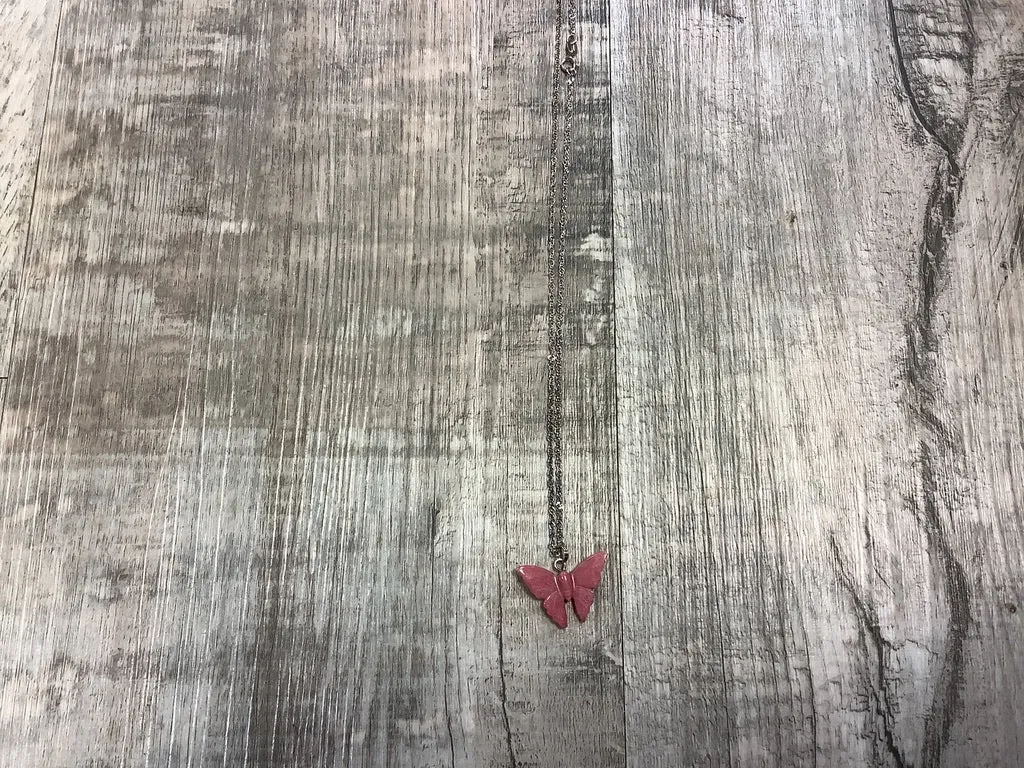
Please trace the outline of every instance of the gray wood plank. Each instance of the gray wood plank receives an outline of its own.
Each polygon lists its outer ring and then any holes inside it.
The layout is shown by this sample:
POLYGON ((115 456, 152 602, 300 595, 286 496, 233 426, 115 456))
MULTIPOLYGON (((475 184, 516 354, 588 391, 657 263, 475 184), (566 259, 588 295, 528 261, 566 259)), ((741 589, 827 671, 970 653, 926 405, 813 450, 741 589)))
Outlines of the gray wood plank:
MULTIPOLYGON (((566 292, 565 428, 566 538, 574 563, 602 548, 612 553, 593 611, 585 624, 558 631, 513 577, 505 582, 503 655, 506 665, 504 688, 513 766, 585 765, 624 765, 623 707, 618 556, 618 523, 611 243, 611 127, 608 3, 601 1, 580 4, 582 66, 580 71, 571 176, 566 292)), ((514 404, 502 428, 511 439, 490 456, 507 456, 514 462, 506 501, 508 519, 495 560, 511 565, 534 563, 549 567, 544 486, 544 399, 538 392, 545 380, 547 275, 544 239, 549 179, 550 85, 553 3, 533 3, 524 17, 529 30, 514 46, 526 53, 518 72, 509 72, 500 84, 528 115, 500 128, 496 145, 511 148, 511 162, 499 160, 503 177, 513 176, 533 213, 521 212, 512 196, 502 199, 505 226, 488 250, 495 254, 512 240, 516 261, 507 268, 519 285, 502 303, 515 319, 507 338, 535 340, 522 351, 506 348, 494 362, 511 377, 526 376, 511 394, 514 404), (525 456, 531 464, 515 466, 525 456)), ((514 28, 507 10, 501 29, 514 28)))
POLYGON ((625 666, 628 760, 636 765, 1016 765, 1021 747, 1011 713, 1019 707, 1018 686, 996 684, 1004 670, 1015 681, 1020 655, 1006 646, 1019 591, 1017 490, 1011 469, 1019 439, 1019 303, 993 311, 974 286, 980 278, 992 294, 1004 274, 1012 282, 1012 234, 989 246, 994 220, 1011 229, 1020 208, 1013 180, 1020 158, 1013 128, 1019 76, 1018 2, 962 5, 832 3, 640 3, 616 8, 613 17, 616 235, 625 666), (979 355, 990 365, 980 400, 965 385, 981 374, 979 355), (995 323, 1002 343, 994 350, 986 337, 995 323))
MULTIPOLYGON (((482 6, 472 15, 458 5, 249 2, 125 3, 115 17, 97 0, 67 0, 64 21, 8 402, 3 464, 3 547, 12 554, 0 644, 12 712, 4 754, 22 765, 480 765, 613 764, 622 762, 622 695, 617 582, 613 566, 590 623, 560 635, 513 579, 513 565, 544 559, 544 328, 548 107, 550 8, 542 3, 482 6)), ((573 221, 572 381, 587 383, 569 400, 570 536, 578 549, 593 541, 615 549, 614 392, 610 327, 610 117, 606 23, 600 5, 586 8, 586 56, 604 70, 589 77, 582 100, 588 115, 573 221)))
MULTIPOLYGON (((1024 535, 1021 511, 1024 429, 1024 313, 1019 272, 1024 248, 1024 108, 1024 4, 1004 0, 970 5, 971 60, 962 64, 964 86, 958 131, 946 143, 959 171, 957 196, 942 214, 927 218, 921 229, 923 239, 939 232, 947 236, 945 249, 932 249, 928 263, 934 271, 935 291, 932 306, 935 334, 927 360, 935 391, 934 416, 941 429, 928 437, 927 461, 935 478, 932 509, 924 503, 925 520, 939 520, 929 533, 933 564, 942 591, 938 605, 946 625, 927 717, 931 737, 922 743, 922 764, 1017 765, 1024 750, 1019 714, 1024 710, 1024 667, 1018 640, 1021 628, 1018 610, 1024 595, 1024 535), (936 537, 935 532, 945 533, 947 543, 936 537)), ((921 104, 928 105, 928 89, 942 93, 944 82, 933 84, 910 67, 907 74, 921 104)), ((943 51, 948 60, 960 52, 947 38, 943 51)), ((943 125, 944 114, 929 115, 934 124, 943 125)))
POLYGON ((10 366, 9 359, 14 332, 20 269, 28 238, 34 186, 40 150, 40 144, 59 18, 60 0, 18 0, 4 3, 0 10, 0 377, 6 379, 10 366))

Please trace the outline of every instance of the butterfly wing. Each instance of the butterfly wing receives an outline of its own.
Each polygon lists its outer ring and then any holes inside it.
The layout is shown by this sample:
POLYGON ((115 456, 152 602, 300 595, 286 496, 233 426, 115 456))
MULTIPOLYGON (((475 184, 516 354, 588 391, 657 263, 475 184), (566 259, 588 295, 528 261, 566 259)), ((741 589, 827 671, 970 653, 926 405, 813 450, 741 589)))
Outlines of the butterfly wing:
POLYGON ((538 566, 528 565, 516 567, 515 571, 530 594, 539 600, 546 600, 553 594, 558 595, 558 591, 554 572, 538 566))
POLYGON ((588 616, 594 600, 594 591, 600 580, 608 555, 604 552, 597 552, 580 563, 572 572, 574 586, 572 600, 574 609, 580 621, 584 622, 588 616))
POLYGON ((607 558, 607 552, 598 552, 583 560, 572 572, 573 580, 576 588, 583 587, 592 591, 598 586, 607 558))
POLYGON ((557 589, 545 599, 543 603, 544 610, 554 623, 561 629, 566 629, 568 622, 567 615, 566 602, 557 589))
POLYGON ((594 590, 577 585, 574 589, 572 602, 576 615, 581 623, 585 621, 589 613, 594 600, 594 590))
POLYGON ((565 629, 568 625, 566 602, 557 586, 556 576, 554 572, 538 566, 524 565, 514 569, 526 588, 534 597, 543 600, 543 609, 552 621, 561 629, 565 629))

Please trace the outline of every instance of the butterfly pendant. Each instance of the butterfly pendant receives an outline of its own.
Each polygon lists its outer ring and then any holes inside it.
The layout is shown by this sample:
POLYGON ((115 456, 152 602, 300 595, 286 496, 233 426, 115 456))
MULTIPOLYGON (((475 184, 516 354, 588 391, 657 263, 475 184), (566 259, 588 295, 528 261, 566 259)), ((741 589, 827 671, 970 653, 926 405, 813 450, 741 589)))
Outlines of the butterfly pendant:
POLYGON ((594 598, 594 592, 600 580, 607 558, 607 552, 597 552, 584 560, 571 571, 555 572, 538 566, 528 565, 519 566, 515 570, 526 588, 532 596, 543 601, 543 608, 551 620, 561 629, 566 629, 568 621, 566 604, 571 601, 580 622, 584 622, 589 614, 594 598))

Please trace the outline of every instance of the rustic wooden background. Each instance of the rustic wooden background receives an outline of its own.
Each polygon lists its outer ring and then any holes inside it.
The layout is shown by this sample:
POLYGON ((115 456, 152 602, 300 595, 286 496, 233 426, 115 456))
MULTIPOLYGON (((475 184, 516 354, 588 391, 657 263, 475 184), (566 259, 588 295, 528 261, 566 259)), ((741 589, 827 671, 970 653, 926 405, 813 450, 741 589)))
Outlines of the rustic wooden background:
POLYGON ((545 220, 553 0, 3 0, 0 12, 0 764, 12 768, 111 768, 115 766, 727 766, 1018 767, 1024 754, 1024 0, 583 0, 580 130, 571 221, 568 422, 569 541, 578 555, 606 546, 612 555, 591 620, 559 633, 513 578, 513 565, 544 559, 545 220))

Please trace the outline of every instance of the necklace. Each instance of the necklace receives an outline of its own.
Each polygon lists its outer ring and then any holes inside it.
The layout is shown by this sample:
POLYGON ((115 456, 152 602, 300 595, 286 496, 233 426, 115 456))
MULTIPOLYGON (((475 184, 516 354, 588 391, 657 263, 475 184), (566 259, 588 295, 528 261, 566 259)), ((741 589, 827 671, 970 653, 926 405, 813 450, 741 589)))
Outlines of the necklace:
POLYGON ((571 602, 577 616, 582 623, 588 616, 607 556, 606 552, 598 552, 585 559, 571 571, 566 571, 569 555, 564 536, 563 423, 564 379, 563 375, 565 262, 567 246, 567 202, 570 171, 570 160, 576 77, 579 55, 578 28, 578 0, 557 0, 552 97, 552 126, 550 150, 550 179, 547 243, 548 257, 548 341, 546 438, 548 530, 548 551, 552 559, 553 570, 531 565, 518 566, 515 571, 531 595, 543 601, 543 608, 551 620, 562 630, 568 625, 567 603, 571 602))

